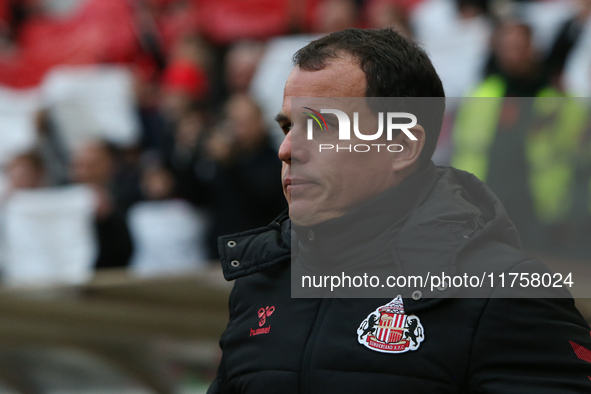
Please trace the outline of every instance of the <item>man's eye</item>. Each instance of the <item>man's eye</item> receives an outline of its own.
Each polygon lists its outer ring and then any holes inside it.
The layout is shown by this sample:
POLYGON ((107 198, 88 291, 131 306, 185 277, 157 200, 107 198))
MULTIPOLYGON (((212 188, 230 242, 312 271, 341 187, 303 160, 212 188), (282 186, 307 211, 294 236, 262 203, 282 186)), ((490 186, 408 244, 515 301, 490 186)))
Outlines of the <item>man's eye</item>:
POLYGON ((292 124, 291 123, 287 123, 281 126, 281 127, 284 133, 284 134, 288 134, 289 132, 292 128, 292 124))
POLYGON ((338 130, 338 124, 336 124, 331 122, 327 122, 327 124, 328 130, 333 131, 338 130))

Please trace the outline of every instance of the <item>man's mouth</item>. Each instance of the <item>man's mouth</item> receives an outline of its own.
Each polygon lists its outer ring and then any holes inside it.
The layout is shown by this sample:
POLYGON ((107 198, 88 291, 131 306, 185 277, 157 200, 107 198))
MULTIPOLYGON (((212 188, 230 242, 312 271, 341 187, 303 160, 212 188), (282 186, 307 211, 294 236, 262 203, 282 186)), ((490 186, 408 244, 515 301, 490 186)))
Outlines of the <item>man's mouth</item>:
POLYGON ((286 190, 290 190, 294 188, 306 186, 313 184, 313 183, 315 183, 308 179, 299 177, 286 177, 284 180, 284 186, 286 190))

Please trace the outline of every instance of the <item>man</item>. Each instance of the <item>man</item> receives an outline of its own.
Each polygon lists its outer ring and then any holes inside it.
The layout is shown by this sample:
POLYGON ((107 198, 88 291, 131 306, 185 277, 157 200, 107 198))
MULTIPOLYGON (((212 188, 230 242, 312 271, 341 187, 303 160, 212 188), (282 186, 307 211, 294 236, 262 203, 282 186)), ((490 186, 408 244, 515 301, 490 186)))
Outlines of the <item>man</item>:
POLYGON ((441 106, 432 111, 436 119, 420 119, 408 132, 392 133, 389 143, 403 147, 394 154, 362 156, 349 152, 319 152, 317 138, 330 137, 329 133, 307 140, 305 126, 293 120, 300 116, 298 97, 335 98, 343 102, 353 97, 444 97, 442 85, 426 54, 414 44, 392 30, 366 30, 350 29, 315 40, 295 55, 295 66, 286 83, 282 108, 277 119, 286 136, 278 154, 283 163, 283 185, 290 212, 267 227, 220 238, 220 251, 225 278, 236 281, 230 300, 230 322, 220 341, 223 354, 217 377, 208 393, 355 393, 386 392, 443 393, 584 393, 591 389, 590 338, 589 327, 574 307, 572 299, 521 299, 437 297, 451 291, 442 285, 434 293, 408 288, 388 298, 291 298, 291 265, 300 264, 313 271, 307 263, 317 259, 316 250, 329 250, 334 254, 323 254, 327 266, 389 257, 392 271, 410 272, 425 262, 463 272, 499 266, 516 272, 540 267, 521 253, 518 236, 497 198, 474 176, 451 168, 436 168, 430 160, 436 145, 443 110, 441 106), (355 230, 368 222, 367 233, 355 230))
POLYGON ((470 93, 475 99, 464 99, 457 113, 453 133, 453 152, 450 165, 471 172, 488 185, 501 200, 512 221, 520 233, 524 248, 531 250, 542 250, 551 254, 590 256, 585 228, 591 221, 587 192, 589 181, 589 150, 584 148, 588 139, 589 110, 584 100, 567 96, 553 88, 535 50, 529 25, 510 19, 500 21, 495 31, 492 48, 494 70, 470 93))

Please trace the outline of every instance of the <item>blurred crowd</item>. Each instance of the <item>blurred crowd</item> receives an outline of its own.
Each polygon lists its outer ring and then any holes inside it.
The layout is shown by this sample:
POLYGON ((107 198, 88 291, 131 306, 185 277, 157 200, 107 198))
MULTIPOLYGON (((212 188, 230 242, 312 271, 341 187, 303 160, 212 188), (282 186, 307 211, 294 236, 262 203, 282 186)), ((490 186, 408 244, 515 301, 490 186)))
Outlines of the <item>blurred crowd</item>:
MULTIPOLYGON (((291 68, 291 55, 315 37, 350 27, 373 28, 391 27, 423 44, 442 79, 448 97, 476 96, 485 97, 591 96, 591 0, 518 1, 502 0, 0 0, 0 84, 9 91, 28 91, 42 86, 51 71, 64 66, 108 65, 125 68, 129 74, 130 114, 136 124, 130 138, 122 142, 105 128, 71 144, 62 115, 54 102, 40 104, 32 111, 34 143, 2 160, 6 180, 2 200, 4 205, 19 192, 81 184, 93 192, 94 206, 90 219, 96 239, 93 268, 138 266, 164 271, 163 264, 177 264, 177 269, 187 269, 217 259, 217 236, 267 225, 285 207, 280 180, 281 163, 275 154, 282 134, 272 120, 281 105, 283 85, 291 68)), ((443 131, 435 160, 439 164, 461 163, 462 156, 453 149, 463 143, 449 124, 443 131)), ((505 158, 492 155, 488 180, 494 181, 494 162, 505 158)), ((100 96, 93 88, 86 88, 86 96, 100 96)), ((478 173, 466 160, 464 169, 478 173)), ((462 110, 451 103, 450 113, 462 110)), ((82 116, 81 111, 74 110, 70 116, 82 116)), ((514 182, 527 182, 528 174, 514 182)))

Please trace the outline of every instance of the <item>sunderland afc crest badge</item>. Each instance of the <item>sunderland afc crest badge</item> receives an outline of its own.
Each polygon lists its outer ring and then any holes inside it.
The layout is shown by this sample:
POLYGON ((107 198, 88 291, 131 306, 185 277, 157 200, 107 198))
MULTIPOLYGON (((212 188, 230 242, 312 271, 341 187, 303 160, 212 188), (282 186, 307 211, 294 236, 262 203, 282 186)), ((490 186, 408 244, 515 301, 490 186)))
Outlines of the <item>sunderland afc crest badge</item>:
POLYGON ((418 317, 414 315, 405 315, 402 297, 399 295, 387 304, 379 307, 366 318, 361 324, 357 330, 358 338, 358 342, 363 345, 372 350, 385 353, 402 353, 417 350, 425 337, 423 328, 418 317))

